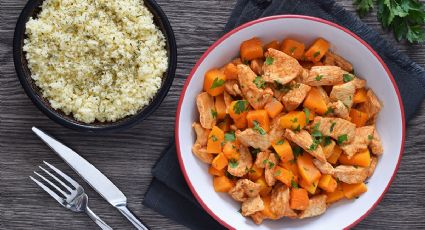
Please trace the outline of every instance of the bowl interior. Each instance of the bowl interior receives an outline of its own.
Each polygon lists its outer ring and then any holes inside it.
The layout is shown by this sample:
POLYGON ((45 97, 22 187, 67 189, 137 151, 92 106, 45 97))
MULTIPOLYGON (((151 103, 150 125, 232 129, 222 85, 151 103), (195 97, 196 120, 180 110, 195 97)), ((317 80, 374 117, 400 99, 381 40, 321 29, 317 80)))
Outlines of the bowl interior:
POLYGON ((72 115, 66 115, 60 110, 56 110, 52 108, 48 100, 41 96, 42 94, 31 77, 31 73, 23 50, 24 40, 26 38, 25 31, 26 24, 30 17, 37 18, 38 13, 41 11, 41 6, 44 0, 36 0, 34 1, 29 1, 23 10, 19 18, 15 29, 14 44, 14 56, 15 66, 19 79, 27 94, 41 111, 55 121, 70 128, 85 131, 96 131, 125 128, 134 124, 150 115, 161 103, 165 97, 174 78, 177 60, 177 52, 174 34, 166 16, 157 3, 152 0, 144 0, 145 5, 153 15, 154 23, 162 32, 166 39, 166 45, 168 60, 168 66, 167 70, 164 74, 161 86, 149 104, 144 107, 134 115, 125 117, 114 122, 101 122, 97 121, 89 124, 75 120, 72 115))
POLYGON ((351 225, 359 221, 378 203, 390 182, 397 168, 401 153, 404 134, 401 104, 397 94, 398 91, 384 65, 362 42, 343 30, 331 24, 320 19, 298 16, 277 16, 258 20, 244 25, 227 34, 213 45, 202 57, 194 68, 186 83, 186 87, 182 94, 177 114, 176 133, 177 150, 179 155, 182 170, 192 191, 207 211, 223 224, 236 229, 273 229, 278 228, 307 229, 340 229, 351 225), (331 49, 351 62, 354 66, 356 75, 367 80, 367 87, 372 88, 377 95, 383 102, 384 106, 377 121, 377 128, 381 136, 385 152, 380 158, 374 175, 368 179, 368 192, 354 200, 346 200, 333 205, 322 216, 301 220, 282 219, 277 221, 266 221, 261 225, 257 226, 248 218, 242 217, 239 212, 240 204, 231 199, 227 194, 221 194, 214 192, 211 176, 207 172, 208 166, 197 159, 191 152, 191 147, 195 139, 195 135, 191 127, 192 122, 197 121, 199 116, 197 111, 195 97, 202 89, 204 73, 210 68, 219 67, 228 62, 239 54, 239 46, 241 42, 255 36, 260 38, 266 43, 275 39, 280 40, 287 37, 294 38, 303 42, 309 46, 316 37, 323 37, 331 43, 331 49))

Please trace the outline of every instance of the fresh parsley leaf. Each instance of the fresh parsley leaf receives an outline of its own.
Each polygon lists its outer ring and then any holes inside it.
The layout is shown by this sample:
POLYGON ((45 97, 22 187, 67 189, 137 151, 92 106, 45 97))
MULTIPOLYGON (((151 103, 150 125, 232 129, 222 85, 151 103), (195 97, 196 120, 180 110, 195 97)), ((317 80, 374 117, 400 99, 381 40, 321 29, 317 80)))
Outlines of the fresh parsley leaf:
POLYGON ((328 146, 327 145, 331 144, 331 137, 330 136, 326 136, 324 140, 324 146, 328 146))
POLYGON ((354 78, 355 77, 351 74, 343 74, 343 81, 346 83, 352 81, 354 78))
POLYGON ((313 56, 315 58, 319 56, 320 55, 320 51, 318 51, 314 53, 313 56))
POLYGON ((268 162, 269 169, 273 168, 275 165, 273 162, 269 161, 268 162))
POLYGON ((334 109, 330 107, 329 106, 326 112, 325 111, 325 115, 326 115, 330 114, 334 112, 334 109))
POLYGON ((310 110, 308 108, 304 108, 303 110, 305 114, 306 118, 306 123, 309 123, 310 119, 310 110))
POLYGON ((289 50, 292 55, 293 55, 295 51, 297 48, 298 47, 291 47, 290 50, 289 50))
POLYGON ((292 85, 290 84, 286 84, 284 85, 279 82, 275 80, 274 82, 275 84, 275 88, 279 91, 286 93, 290 91, 291 89, 292 91, 292 85))
POLYGON ((276 170, 274 176, 279 176, 281 174, 281 170, 279 169, 280 170, 276 170))
POLYGON ((323 77, 323 75, 317 75, 315 78, 316 81, 320 81, 323 77))
POLYGON ((266 165, 268 161, 268 159, 264 159, 266 160, 263 160, 262 164, 263 162, 263 165, 266 165))
POLYGON ((224 138, 226 142, 235 141, 236 139, 234 131, 229 132, 225 133, 224 138))
POLYGON ((294 159, 297 159, 298 156, 302 155, 303 151, 301 147, 297 146, 296 146, 292 148, 294 156, 294 159))
POLYGON ((266 133, 264 130, 257 121, 254 120, 253 123, 254 127, 253 128, 254 131, 256 131, 262 135, 265 135, 266 133))
POLYGON ((211 110, 211 114, 213 118, 217 118, 217 114, 218 115, 217 113, 218 112, 212 109, 211 110))
POLYGON ((257 148, 250 148, 250 152, 253 157, 256 158, 258 153, 262 151, 261 150, 257 148))
POLYGON ((368 140, 372 140, 373 138, 373 136, 372 135, 368 135, 368 140))
POLYGON ((236 100, 235 106, 234 104, 233 110, 236 114, 240 114, 248 110, 248 102, 245 100, 238 100, 237 102, 236 100))
POLYGON ((291 187, 295 188, 296 189, 300 188, 299 187, 299 185, 293 180, 291 180, 291 187))
POLYGON ((331 123, 330 132, 333 132, 334 128, 336 124, 336 122, 333 122, 331 123))
POLYGON ((276 141, 276 145, 280 145, 284 144, 284 140, 282 139, 280 140, 277 142, 276 141))
POLYGON ((210 89, 214 89, 220 87, 224 85, 225 81, 224 79, 215 78, 213 81, 212 85, 211 85, 210 89))
POLYGON ((355 0, 354 3, 355 4, 357 5, 357 11, 361 17, 365 16, 372 8, 373 10, 373 0, 355 0))
POLYGON ((293 129, 293 131, 298 132, 301 130, 300 124, 299 123, 295 129, 293 129))
POLYGON ((271 65, 272 63, 273 65, 274 59, 273 57, 266 57, 265 64, 267 65, 271 65))
POLYGON ((230 179, 236 179, 236 177, 231 174, 226 170, 225 172, 225 176, 230 179))
POLYGON ((229 163, 230 168, 236 168, 238 165, 238 161, 235 159, 231 159, 230 158, 229 163))
POLYGON ((253 81, 253 83, 258 87, 256 88, 263 89, 266 87, 266 83, 262 77, 261 76, 257 76, 253 81))
POLYGON ((289 120, 293 123, 296 123, 298 120, 298 118, 296 117, 295 117, 292 119, 289 120))
POLYGON ((343 134, 343 135, 338 136, 338 141, 337 139, 338 144, 342 144, 344 142, 348 140, 348 138, 347 134, 343 134))
POLYGON ((215 142, 219 139, 214 135, 213 135, 209 138, 211 138, 213 142, 215 142))

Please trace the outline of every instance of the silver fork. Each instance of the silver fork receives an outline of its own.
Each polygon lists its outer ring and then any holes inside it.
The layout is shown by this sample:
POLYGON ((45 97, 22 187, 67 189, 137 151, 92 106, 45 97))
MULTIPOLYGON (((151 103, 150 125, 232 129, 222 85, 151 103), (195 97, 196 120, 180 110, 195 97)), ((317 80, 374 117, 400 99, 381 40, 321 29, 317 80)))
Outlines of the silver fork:
POLYGON ((44 190, 64 207, 72 211, 77 212, 85 212, 101 229, 108 230, 113 229, 110 227, 95 214, 88 206, 88 197, 84 191, 83 187, 67 175, 52 165, 43 160, 43 163, 58 174, 65 180, 75 188, 70 187, 56 176, 41 166, 38 167, 67 190, 65 191, 50 180, 38 173, 34 171, 34 173, 44 181, 57 190, 57 193, 38 180, 31 176, 30 177, 34 182, 44 190))

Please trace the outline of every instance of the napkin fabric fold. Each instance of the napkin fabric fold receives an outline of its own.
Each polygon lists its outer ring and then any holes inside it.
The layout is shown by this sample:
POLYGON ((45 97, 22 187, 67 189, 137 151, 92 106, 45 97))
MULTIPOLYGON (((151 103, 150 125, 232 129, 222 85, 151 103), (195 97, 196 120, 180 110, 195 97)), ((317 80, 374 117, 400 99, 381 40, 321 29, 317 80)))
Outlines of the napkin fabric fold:
MULTIPOLYGON (((394 45, 384 39, 375 31, 365 24, 355 15, 347 11, 334 1, 308 0, 238 0, 226 26, 224 32, 225 33, 242 24, 263 17, 281 14, 294 14, 307 15, 325 19, 345 27, 355 33, 373 47, 388 66, 398 86, 404 106, 406 121, 410 120, 425 97, 425 70, 395 48, 394 45)), ((167 217, 192 229, 222 229, 222 226, 206 213, 192 195, 181 172, 178 162, 174 141, 171 142, 155 166, 152 171, 154 178, 148 191, 145 195, 143 203, 147 206, 167 217)))

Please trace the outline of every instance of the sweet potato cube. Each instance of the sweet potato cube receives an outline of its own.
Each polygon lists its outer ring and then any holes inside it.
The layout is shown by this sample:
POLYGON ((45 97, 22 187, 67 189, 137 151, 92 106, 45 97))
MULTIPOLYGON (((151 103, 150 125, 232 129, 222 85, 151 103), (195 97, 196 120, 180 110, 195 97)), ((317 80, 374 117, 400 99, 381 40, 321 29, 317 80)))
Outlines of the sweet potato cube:
POLYGON ((367 190, 367 186, 363 183, 354 184, 350 184, 342 183, 342 188, 344 195, 347 199, 352 199, 357 197, 363 193, 365 193, 367 190))
POLYGON ((307 108, 311 111, 313 111, 318 114, 320 115, 324 115, 327 112, 328 108, 325 100, 322 96, 319 89, 313 86, 307 95, 305 100, 304 101, 303 106, 307 108))
POLYGON ((286 169, 291 171, 293 174, 295 178, 296 183, 298 181, 299 173, 298 167, 296 163, 297 162, 290 160, 292 161, 283 162, 282 160, 280 163, 281 166, 286 169))
POLYGON ((359 110, 353 108, 351 109, 349 114, 351 118, 351 122, 357 125, 356 126, 356 127, 360 127, 365 126, 366 122, 370 119, 369 118, 368 114, 359 110))
POLYGON ((255 183, 259 184, 260 186, 260 194, 262 197, 266 197, 270 192, 272 188, 273 187, 269 187, 266 182, 264 176, 262 176, 256 180, 255 183))
POLYGON ((299 182, 299 186, 300 186, 305 189, 311 194, 315 194, 319 181, 319 179, 318 179, 315 181, 311 183, 308 183, 305 179, 301 178, 300 178, 299 182))
POLYGON ((282 162, 286 162, 294 159, 292 148, 288 141, 282 138, 282 139, 274 141, 272 144, 272 145, 274 149, 278 155, 281 161, 282 162))
POLYGON ((222 170, 218 170, 214 167, 210 166, 208 170, 208 172, 210 175, 217 176, 224 176, 225 174, 225 169, 223 168, 222 170))
POLYGON ((213 186, 215 191, 218 192, 225 192, 227 193, 233 186, 233 184, 231 180, 225 176, 218 176, 213 178, 213 186))
POLYGON ((302 111, 292 111, 284 115, 280 118, 279 123, 282 128, 286 128, 294 130, 301 129, 302 129, 305 127, 306 123, 306 116, 304 112, 302 111))
POLYGON ((274 49, 279 50, 279 48, 280 46, 278 41, 276 40, 274 40, 265 45, 264 50, 266 50, 266 51, 271 48, 274 49))
POLYGON ((269 194, 268 196, 262 197, 263 202, 264 206, 264 209, 261 211, 264 216, 270 219, 276 219, 276 215, 271 209, 270 202, 271 204, 271 198, 269 194))
POLYGON ((261 40, 255 37, 241 43, 240 50, 240 54, 242 61, 249 61, 258 58, 263 58, 264 54, 263 48, 261 40))
POLYGON ((215 169, 220 170, 224 169, 228 164, 228 160, 224 155, 223 153, 219 153, 213 160, 211 165, 213 165, 211 166, 215 168, 215 169))
POLYGON ((223 94, 222 94, 215 97, 215 107, 216 109, 215 114, 213 111, 213 116, 215 115, 217 119, 224 119, 226 115, 226 106, 224 101, 224 97, 223 94))
POLYGON ((304 155, 298 156, 297 160, 297 164, 300 175, 308 184, 311 184, 316 181, 321 177, 321 173, 320 172, 313 163, 313 159, 311 155, 307 153, 302 154, 304 155))
POLYGON ((207 152, 210 153, 218 153, 222 152, 222 146, 221 144, 224 140, 224 133, 221 129, 214 125, 208 137, 207 148, 207 152))
POLYGON ((248 127, 256 127, 255 123, 256 124, 258 125, 266 132, 268 132, 270 129, 270 122, 268 114, 266 110, 253 110, 248 112, 246 118, 248 123, 248 127))
POLYGON ((262 177, 263 173, 264 173, 264 169, 262 168, 258 168, 257 166, 253 165, 249 170, 248 174, 251 181, 255 181, 262 177))
POLYGON ((249 105, 248 101, 244 100, 237 100, 230 103, 228 110, 228 112, 230 116, 233 120, 241 119, 243 116, 245 119, 249 109, 249 105))
POLYGON ((293 188, 291 189, 290 198, 290 207, 291 209, 300 210, 306 210, 309 204, 309 200, 308 193, 305 189, 301 188, 293 188))
POLYGON ((238 78, 238 72, 236 64, 232 63, 228 63, 223 67, 223 71, 226 77, 226 80, 230 80, 232 79, 237 80, 238 78))
POLYGON ((283 107, 282 103, 275 99, 273 99, 273 100, 266 104, 264 108, 267 112, 268 114, 271 118, 275 118, 279 113, 281 113, 284 107, 283 107))
POLYGON ((331 140, 329 144, 325 146, 322 147, 323 151, 324 154, 326 158, 329 158, 333 153, 333 151, 336 145, 336 142, 333 140, 331 140))
POLYGON ((282 42, 280 49, 283 52, 293 57, 298 60, 302 60, 302 59, 304 55, 305 47, 304 43, 302 43, 292 39, 284 39, 282 42))
POLYGON ((353 102, 354 104, 358 103, 362 103, 367 101, 367 93, 366 89, 362 88, 357 90, 356 91, 353 97, 353 102))
POLYGON ((314 41, 314 42, 307 51, 306 50, 304 57, 305 55, 306 59, 315 63, 320 61, 322 57, 326 54, 329 49, 330 45, 329 42, 322 38, 319 38, 314 41))
POLYGON ((204 91, 205 91, 212 96, 216 96, 222 94, 224 90, 224 84, 226 80, 226 77, 222 70, 216 69, 211 69, 205 73, 204 83, 203 87, 204 91))
POLYGON ((369 167, 369 166, 371 162, 371 158, 370 153, 368 149, 366 149, 362 151, 357 153, 356 153, 350 160, 346 154, 341 154, 341 155, 338 160, 341 164, 347 165, 351 165, 365 167, 369 167))
POLYGON ((274 176, 275 178, 280 181, 286 185, 290 187, 291 186, 291 182, 294 181, 294 177, 293 173, 289 170, 283 168, 279 166, 277 166, 275 167, 274 176))
POLYGON ((228 141, 230 142, 226 142, 223 147, 223 153, 226 158, 229 159, 239 160, 240 155, 239 150, 239 146, 236 142, 232 142, 228 141))
POLYGON ((336 144, 334 148, 331 156, 327 158, 327 161, 332 164, 336 164, 342 152, 342 149, 337 145, 336 144))
POLYGON ((342 188, 341 184, 338 184, 336 188, 333 192, 326 192, 327 198, 326 203, 329 204, 333 203, 342 199, 345 197, 342 188))
POLYGON ((337 186, 337 183, 335 179, 330 175, 322 175, 319 181, 318 187, 322 189, 327 192, 334 192, 337 186))

